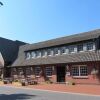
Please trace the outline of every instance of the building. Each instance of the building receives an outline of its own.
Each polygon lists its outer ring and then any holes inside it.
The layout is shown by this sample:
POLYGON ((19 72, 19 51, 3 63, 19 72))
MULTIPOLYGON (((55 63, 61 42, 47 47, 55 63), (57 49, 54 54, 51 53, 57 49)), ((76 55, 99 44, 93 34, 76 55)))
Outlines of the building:
POLYGON ((33 77, 38 79, 38 81, 47 81, 49 80, 55 83, 58 82, 68 82, 72 81, 76 83, 83 84, 100 84, 100 29, 96 30, 73 35, 59 38, 41 42, 33 44, 28 44, 21 46, 20 45, 18 56, 14 63, 12 64, 11 69, 11 75, 15 80, 15 78, 26 77, 33 77))
POLYGON ((11 68, 8 67, 12 65, 12 64, 16 59, 18 54, 19 48, 19 46, 23 45, 27 44, 26 43, 19 41, 15 40, 17 41, 13 41, 8 39, 2 38, 0 36, 0 79, 1 77, 1 76, 6 77, 10 77, 11 73, 11 69, 10 71, 11 68))

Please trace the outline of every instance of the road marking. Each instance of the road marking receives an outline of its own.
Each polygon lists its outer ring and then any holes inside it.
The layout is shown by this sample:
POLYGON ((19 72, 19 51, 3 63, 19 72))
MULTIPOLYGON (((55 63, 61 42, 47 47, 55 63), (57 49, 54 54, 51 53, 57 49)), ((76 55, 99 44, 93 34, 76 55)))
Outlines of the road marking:
POLYGON ((100 95, 89 94, 83 93, 79 93, 67 92, 55 91, 51 90, 39 89, 31 88, 27 87, 29 88, 24 87, 20 87, 10 86, 2 85, 4 86, 0 86, 1 87, 7 87, 16 88, 28 90, 32 90, 35 91, 33 90, 38 91, 51 92, 58 93, 71 94, 76 95, 87 96, 91 96, 100 97, 100 95))

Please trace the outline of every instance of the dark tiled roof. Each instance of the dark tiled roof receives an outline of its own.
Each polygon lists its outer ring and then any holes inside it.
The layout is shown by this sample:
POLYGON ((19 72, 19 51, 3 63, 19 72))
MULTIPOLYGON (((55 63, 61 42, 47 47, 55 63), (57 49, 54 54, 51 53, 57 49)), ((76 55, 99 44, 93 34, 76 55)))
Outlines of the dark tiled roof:
POLYGON ((72 63, 81 62, 96 61, 100 61, 100 51, 95 51, 97 52, 93 51, 90 51, 86 52, 77 53, 62 55, 49 57, 43 58, 31 59, 27 60, 24 58, 20 56, 13 64, 12 66, 23 66, 34 65, 38 65, 53 64, 58 64, 62 63, 60 64, 67 63, 72 63))
POLYGON ((26 45, 23 46, 24 51, 26 51, 36 49, 44 48, 54 46, 61 45, 65 44, 78 42, 81 41, 85 41, 86 40, 98 38, 100 35, 100 29, 97 29, 97 30, 86 32, 78 34, 68 36, 54 39, 50 40, 37 43, 26 45))
POLYGON ((28 44, 21 46, 20 45, 18 57, 14 63, 13 62, 12 66, 19 66, 34 65, 51 64, 64 63, 79 62, 94 61, 100 61, 100 51, 94 52, 87 52, 72 54, 64 55, 49 57, 45 58, 41 58, 26 60, 25 58, 25 54, 24 52, 28 50, 32 50, 37 49, 48 47, 59 45, 71 43, 82 41, 85 41, 86 40, 98 38, 100 35, 100 29, 92 31, 91 31, 79 34, 69 36, 55 39, 46 41, 33 44, 28 44))
POLYGON ((8 65, 8 62, 10 64, 16 59, 18 55, 19 47, 21 45, 25 45, 26 43, 19 41, 13 41, 8 39, 2 38, 0 36, 0 51, 3 57, 5 64, 8 65))

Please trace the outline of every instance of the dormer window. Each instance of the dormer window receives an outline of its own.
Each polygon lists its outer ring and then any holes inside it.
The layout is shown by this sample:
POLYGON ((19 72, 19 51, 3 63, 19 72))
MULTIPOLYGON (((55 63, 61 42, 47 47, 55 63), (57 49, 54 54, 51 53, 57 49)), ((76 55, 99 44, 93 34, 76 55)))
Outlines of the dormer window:
POLYGON ((35 58, 35 52, 33 50, 31 53, 31 57, 34 58, 35 58))
POLYGON ((74 53, 74 46, 70 46, 69 49, 69 53, 74 53))
POLYGON ((49 48, 47 51, 47 55, 50 56, 51 56, 51 50, 49 48))
POLYGON ((89 42, 88 44, 87 42, 87 50, 93 50, 93 42, 89 42))
POLYGON ((55 48, 54 51, 54 55, 58 55, 58 48, 55 48))
POLYGON ((26 52, 26 59, 30 59, 31 57, 31 56, 30 52, 26 52))
POLYGON ((40 57, 41 56, 41 52, 40 51, 36 51, 35 53, 36 57, 40 57))
POLYGON ((44 50, 41 51, 41 56, 44 57, 46 56, 46 51, 44 50))
POLYGON ((66 53, 66 47, 62 47, 61 49, 61 53, 64 54, 66 53))
POLYGON ((83 44, 81 44, 77 46, 78 53, 79 52, 83 51, 83 44))

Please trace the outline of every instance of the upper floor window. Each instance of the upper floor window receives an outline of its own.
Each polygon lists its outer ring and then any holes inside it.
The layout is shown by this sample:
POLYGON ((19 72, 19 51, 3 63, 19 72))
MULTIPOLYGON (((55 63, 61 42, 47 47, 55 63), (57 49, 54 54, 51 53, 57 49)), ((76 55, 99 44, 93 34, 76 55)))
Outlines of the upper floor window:
POLYGON ((31 57, 34 58, 35 58, 35 52, 33 50, 31 53, 31 57))
POLYGON ((64 54, 66 53, 66 47, 62 47, 61 49, 61 53, 64 54))
POLYGON ((54 51, 54 55, 58 55, 58 48, 55 48, 54 51))
POLYGON ((51 54, 51 50, 49 48, 47 51, 47 55, 50 56, 51 54))
POLYGON ((36 57, 40 57, 41 56, 41 52, 40 51, 36 51, 35 53, 36 57))
POLYGON ((41 55, 43 58, 46 54, 46 51, 44 50, 41 51, 41 55))
POLYGON ((26 52, 26 59, 30 59, 31 57, 31 53, 30 52, 26 52))
POLYGON ((83 51, 83 44, 81 44, 77 46, 77 48, 78 52, 83 51))
POLYGON ((93 44, 94 43, 91 42, 87 43, 87 50, 93 50, 93 44))
POLYGON ((74 51, 74 46, 70 46, 69 49, 69 53, 73 53, 74 51))

